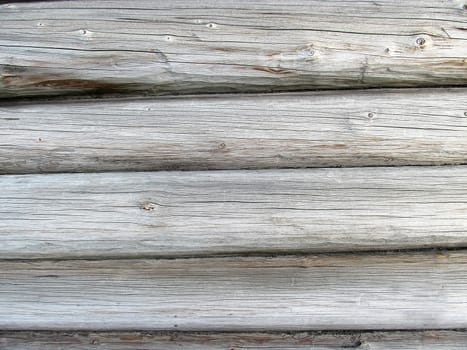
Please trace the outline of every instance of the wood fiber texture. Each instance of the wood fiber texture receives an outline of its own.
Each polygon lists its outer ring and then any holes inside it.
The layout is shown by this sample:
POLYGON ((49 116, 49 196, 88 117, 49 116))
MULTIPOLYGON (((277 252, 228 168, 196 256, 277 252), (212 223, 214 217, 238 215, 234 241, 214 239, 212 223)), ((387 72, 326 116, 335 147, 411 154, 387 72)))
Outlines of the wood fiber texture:
POLYGON ((467 324, 467 255, 465 251, 455 251, 446 253, 358 254, 273 257, 135 260, 0 261, 0 329, 7 330, 184 330, 189 331, 330 330, 466 328, 467 324))
POLYGON ((85 350, 162 349, 212 350, 273 349, 450 350, 467 348, 467 48, 467 3, 463 0, 284 0, 189 0, 0 1, 0 350, 85 350))
POLYGON ((40 349, 55 350, 125 350, 132 349, 157 350, 173 350, 177 349, 192 350, 306 350, 325 350, 348 349, 375 350, 418 350, 422 349, 439 350, 446 350, 465 349, 467 342, 467 334, 463 331, 420 331, 376 332, 336 332, 254 333, 228 333, 200 332, 195 333, 177 332, 47 332, 18 331, 14 332, 2 331, 0 335, 0 345, 3 350, 36 350, 40 349))
POLYGON ((44 103, 5 103, 0 106, 0 133, 1 139, 0 174, 58 172, 182 170, 359 166, 456 164, 467 163, 467 88, 445 89, 382 90, 251 95, 235 95, 211 97, 192 96, 181 98, 134 99, 44 103))
POLYGON ((151 172, 28 175, 5 175, 0 178, 0 256, 4 259, 93 257, 99 258, 151 256, 155 257, 282 252, 305 252, 424 248, 429 247, 463 247, 467 242, 465 228, 467 224, 467 166, 446 167, 418 167, 266 170, 258 171, 151 172))
POLYGON ((0 97, 7 97, 93 93, 143 93, 154 94, 212 92, 266 91, 341 88, 466 85, 467 27, 465 0, 354 1, 289 0, 285 1, 207 0, 199 3, 187 0, 161 1, 138 0, 130 2, 97 0, 93 1, 66 1, 8 2, 0 5, 0 97))

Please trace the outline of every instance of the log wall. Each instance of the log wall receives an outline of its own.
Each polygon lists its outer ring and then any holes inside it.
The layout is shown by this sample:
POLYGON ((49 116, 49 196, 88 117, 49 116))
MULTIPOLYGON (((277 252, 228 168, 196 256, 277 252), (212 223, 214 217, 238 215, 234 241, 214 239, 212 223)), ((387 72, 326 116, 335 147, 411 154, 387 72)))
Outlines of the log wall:
POLYGON ((0 1, 0 350, 60 350, 186 349, 191 350, 294 349, 427 349, 442 350, 467 348, 467 41, 467 3, 463 0, 290 0, 120 1, 112 0, 74 1, 0 1))

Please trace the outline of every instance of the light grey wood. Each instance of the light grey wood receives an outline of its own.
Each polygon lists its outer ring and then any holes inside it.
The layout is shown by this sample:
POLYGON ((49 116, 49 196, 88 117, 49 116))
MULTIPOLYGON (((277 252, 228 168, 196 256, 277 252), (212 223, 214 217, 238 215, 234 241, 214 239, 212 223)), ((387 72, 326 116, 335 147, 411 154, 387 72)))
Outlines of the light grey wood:
POLYGON ((324 350, 348 349, 375 350, 418 350, 422 349, 439 350, 447 350, 464 349, 467 345, 467 335, 465 331, 416 331, 378 332, 351 332, 341 333, 337 332, 261 333, 221 333, 203 332, 197 333, 175 332, 39 332, 22 331, 10 332, 2 331, 0 335, 0 345, 3 350, 60 350, 64 349, 71 350, 97 349, 108 350, 126 350, 131 349, 160 350, 184 349, 189 350, 239 350, 243 349, 254 350, 276 349, 289 350, 303 349, 324 350))
POLYGON ((180 169, 188 170, 213 169, 344 166, 455 164, 467 163, 467 88, 447 89, 323 92, 302 94, 244 95, 202 97, 70 102, 35 104, 3 104, 0 108, 0 173, 24 173, 180 169))
POLYGON ((0 329, 5 330, 201 330, 211 331, 278 330, 412 329, 463 328, 467 327, 467 253, 463 251, 444 253, 358 254, 279 257, 176 259, 168 260, 126 260, 0 261, 0 329))
POLYGON ((223 254, 303 251, 307 252, 465 246, 467 242, 467 167, 462 166, 446 167, 359 168, 246 171, 58 174, 40 175, 7 175, 0 177, 0 257, 4 259, 91 257, 188 256, 211 254, 223 254))
POLYGON ((87 1, 12 2, 0 5, 0 65, 1 69, 0 96, 5 97, 92 92, 144 92, 152 94, 197 92, 260 91, 300 89, 393 86, 463 85, 467 83, 466 55, 467 26, 465 0, 377 0, 326 1, 316 0, 277 1, 209 0, 201 2, 185 0, 163 1, 142 0, 129 2, 98 0, 87 1))

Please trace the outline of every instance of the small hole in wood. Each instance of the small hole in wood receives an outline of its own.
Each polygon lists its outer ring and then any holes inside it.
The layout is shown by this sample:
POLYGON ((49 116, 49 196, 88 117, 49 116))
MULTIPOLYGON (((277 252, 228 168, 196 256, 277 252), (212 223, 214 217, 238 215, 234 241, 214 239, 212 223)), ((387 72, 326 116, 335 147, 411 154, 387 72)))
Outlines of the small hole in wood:
POLYGON ((419 46, 423 46, 426 42, 427 41, 423 38, 417 38, 416 40, 416 44, 419 46))
POLYGON ((369 113, 367 114, 369 115, 367 115, 369 119, 373 119, 374 118, 374 114, 371 112, 369 113))

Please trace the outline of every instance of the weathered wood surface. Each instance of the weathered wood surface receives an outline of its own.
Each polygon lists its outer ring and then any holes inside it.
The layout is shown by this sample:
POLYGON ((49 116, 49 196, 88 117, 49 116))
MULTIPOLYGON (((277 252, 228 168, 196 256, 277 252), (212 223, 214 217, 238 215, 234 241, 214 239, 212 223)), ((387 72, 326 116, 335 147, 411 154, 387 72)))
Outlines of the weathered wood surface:
POLYGON ((462 166, 444 167, 359 168, 244 171, 104 173, 31 175, 7 175, 0 177, 0 257, 4 259, 31 258, 178 256, 270 252, 311 251, 338 251, 432 247, 465 246, 467 242, 467 167, 462 166))
POLYGON ((136 260, 103 260, 13 261, 3 260, 0 264, 0 329, 5 330, 178 330, 234 331, 253 330, 417 329, 467 328, 467 253, 463 251, 445 253, 359 254, 273 257, 136 260))
POLYGON ((197 333, 175 332, 42 332, 21 331, 13 332, 0 331, 0 345, 2 350, 63 350, 87 350, 91 349, 114 350, 142 349, 149 350, 170 350, 174 349, 197 350, 265 350, 269 349, 296 350, 302 349, 325 350, 348 349, 375 350, 418 350, 422 349, 439 350, 446 350, 465 349, 467 345, 467 335, 465 331, 433 331, 370 332, 351 332, 341 333, 319 332, 279 333, 215 333, 209 332, 197 333))
POLYGON ((143 0, 130 2, 97 0, 91 1, 12 2, 0 5, 0 65, 1 69, 0 96, 5 97, 93 92, 145 92, 153 94, 170 93, 289 90, 323 88, 352 88, 356 87, 462 85, 467 84, 466 53, 467 24, 465 0, 408 0, 403 2, 390 0, 336 1, 306 0, 286 1, 206 0, 201 3, 187 0, 161 1, 143 0))
POLYGON ((467 162, 467 88, 452 89, 353 91, 288 94, 146 99, 87 102, 83 101, 39 104, 3 104, 0 108, 0 173, 26 173, 182 169, 186 170, 293 167, 400 165, 455 164, 467 162))

